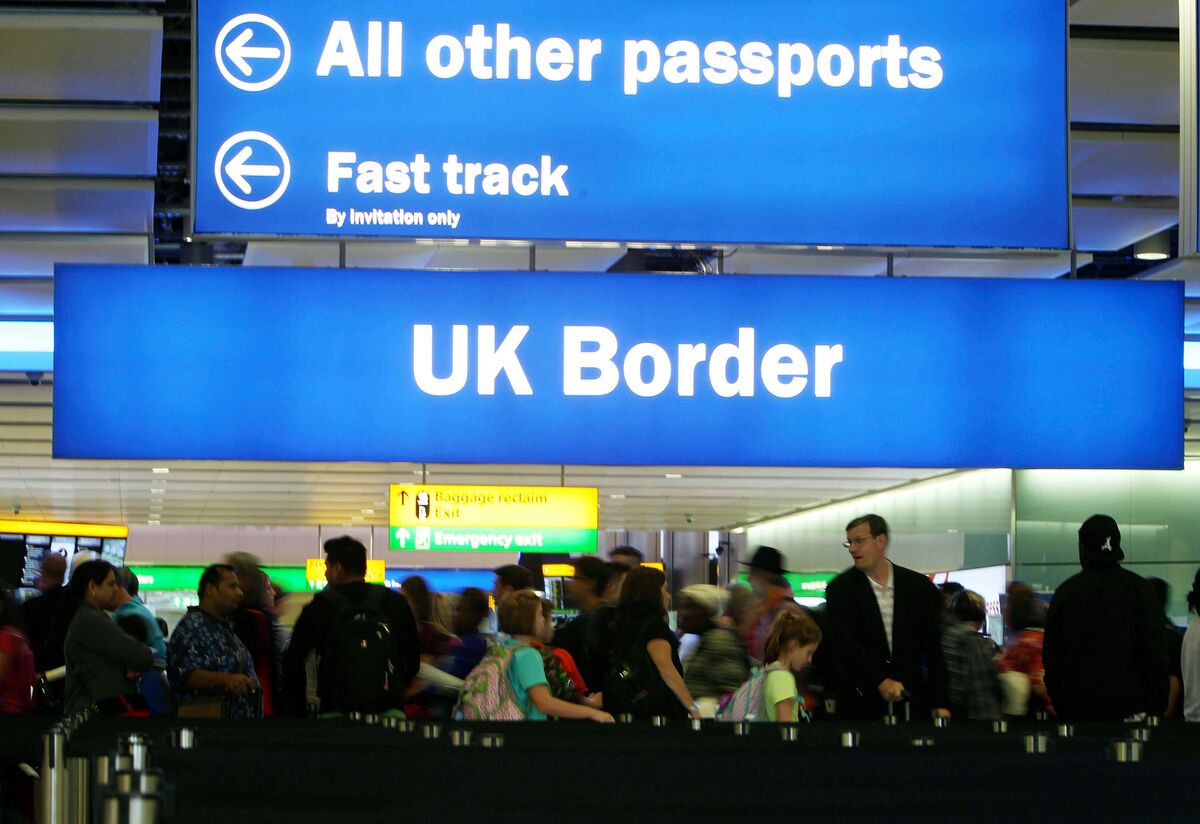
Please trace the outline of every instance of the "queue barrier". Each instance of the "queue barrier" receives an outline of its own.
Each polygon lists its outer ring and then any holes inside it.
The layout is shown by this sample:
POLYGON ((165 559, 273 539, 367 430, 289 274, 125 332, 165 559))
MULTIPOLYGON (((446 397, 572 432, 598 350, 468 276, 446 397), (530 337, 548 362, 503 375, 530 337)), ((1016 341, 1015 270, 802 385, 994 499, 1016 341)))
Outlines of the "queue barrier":
POLYGON ((88 711, 62 720, 42 734, 41 821, 56 824, 265 820, 264 809, 293 821, 328 821, 330 808, 342 806, 355 821, 392 820, 398 805, 417 814, 481 814, 532 769, 547 781, 580 781, 583 765, 598 771, 611 764, 624 775, 642 775, 633 809, 623 794, 603 795, 614 786, 607 778, 590 790, 574 787, 578 803, 606 810, 607 817, 684 807, 731 815, 746 804, 765 813, 869 814, 889 812, 978 814, 991 795, 1003 798, 1011 811, 1117 815, 1136 809, 1143 819, 1181 816, 1200 777, 1200 725, 1143 718, 1125 724, 1067 724, 1054 721, 845 721, 828 717, 810 723, 778 724, 658 718, 603 725, 584 722, 454 722, 365 714, 352 719, 269 719, 261 722, 114 718, 88 711), (754 775, 774 796, 730 794, 730 776, 754 775), (877 786, 874 795, 848 791, 847 776, 862 774, 877 786), (458 775, 472 791, 459 793, 446 779, 458 775))

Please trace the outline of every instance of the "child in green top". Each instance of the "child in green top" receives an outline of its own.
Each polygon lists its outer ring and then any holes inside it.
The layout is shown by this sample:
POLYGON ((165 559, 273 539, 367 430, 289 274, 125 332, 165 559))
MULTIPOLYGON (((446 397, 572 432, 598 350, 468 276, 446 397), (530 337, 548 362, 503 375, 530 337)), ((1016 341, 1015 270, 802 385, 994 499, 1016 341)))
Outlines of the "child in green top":
POLYGON ((765 660, 770 662, 763 686, 763 699, 766 721, 789 723, 798 721, 800 704, 795 674, 803 671, 809 664, 821 640, 822 634, 816 623, 806 614, 780 612, 769 633, 765 649, 765 660))

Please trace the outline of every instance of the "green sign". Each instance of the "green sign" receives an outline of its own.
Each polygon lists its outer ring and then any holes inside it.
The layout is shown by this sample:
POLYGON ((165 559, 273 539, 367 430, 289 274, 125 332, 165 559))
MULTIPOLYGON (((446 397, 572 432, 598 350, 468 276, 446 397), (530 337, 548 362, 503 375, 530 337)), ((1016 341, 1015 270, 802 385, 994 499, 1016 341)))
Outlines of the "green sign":
POLYGON ((389 530, 389 549, 397 550, 527 552, 579 554, 596 553, 598 530, 594 529, 550 528, 442 527, 394 526, 389 530))
MULTIPOLYGON (((813 572, 809 573, 787 572, 785 578, 791 586, 796 597, 805 597, 822 598, 828 583, 836 577, 838 573, 834 572, 813 572)), ((748 585, 750 575, 744 569, 739 576, 739 582, 748 585)))
MULTIPOLYGON (((170 566, 130 565, 131 570, 136 574, 141 591, 184 591, 195 592, 202 574, 206 566, 170 566)), ((272 581, 286 592, 303 591, 309 589, 304 566, 288 567, 271 566, 263 568, 272 581)))

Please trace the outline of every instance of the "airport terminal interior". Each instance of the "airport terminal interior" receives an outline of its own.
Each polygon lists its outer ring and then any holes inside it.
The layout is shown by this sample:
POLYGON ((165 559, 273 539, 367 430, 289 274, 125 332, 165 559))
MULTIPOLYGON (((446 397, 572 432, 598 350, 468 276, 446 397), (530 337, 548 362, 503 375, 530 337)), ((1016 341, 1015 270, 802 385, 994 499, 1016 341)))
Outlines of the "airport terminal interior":
POLYGON ((316 0, 0 1, 0 585, 14 634, 25 609, 93 560, 129 570, 140 601, 170 639, 206 608, 204 570, 249 555, 267 589, 279 669, 290 633, 346 569, 326 543, 346 536, 365 550, 366 580, 406 598, 420 625, 453 637, 465 590, 482 591, 486 609, 469 633, 503 645, 534 630, 506 631, 501 569, 518 567, 559 630, 607 608, 622 616, 620 589, 601 593, 625 547, 638 550, 630 575, 661 575, 681 685, 705 631, 690 632, 686 611, 708 603, 758 668, 776 614, 794 609, 825 633, 811 668, 796 666, 797 723, 752 724, 728 714, 735 691, 647 715, 578 692, 582 706, 616 724, 506 722, 462 711, 473 675, 420 671, 426 691, 376 711, 323 712, 312 661, 307 704, 258 704, 258 721, 123 706, 71 707, 71 661, 35 667, 31 705, 9 709, 19 656, 0 645, 0 822, 388 820, 399 815, 731 819, 1071 815, 1189 821, 1200 764, 1200 712, 1181 667, 1168 705, 1113 718, 1058 716, 1034 687, 990 716, 970 716, 898 691, 882 718, 852 715, 833 685, 845 661, 833 582, 866 565, 851 534, 862 515, 882 515, 887 559, 947 593, 978 593, 976 632, 999 657, 1026 628, 1009 619, 1015 584, 1043 622, 1059 588, 1079 572, 1090 516, 1111 516, 1124 569, 1163 585, 1162 622, 1195 636, 1196 695, 1200 690, 1200 125, 1197 6, 1188 0, 1018 0, 1014 3, 884 2, 615 3, 575 10, 548 3, 405 4, 316 0))

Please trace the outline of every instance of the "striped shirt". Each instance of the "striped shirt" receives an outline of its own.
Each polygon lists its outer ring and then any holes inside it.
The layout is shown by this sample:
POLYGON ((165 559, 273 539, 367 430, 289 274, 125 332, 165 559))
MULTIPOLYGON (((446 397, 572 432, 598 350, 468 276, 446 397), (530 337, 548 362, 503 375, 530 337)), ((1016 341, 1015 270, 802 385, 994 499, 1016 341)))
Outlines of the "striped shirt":
POLYGON ((895 591, 894 586, 894 570, 890 562, 884 561, 887 565, 888 577, 886 584, 881 585, 867 575, 877 601, 890 653, 892 649, 893 623, 895 591))

